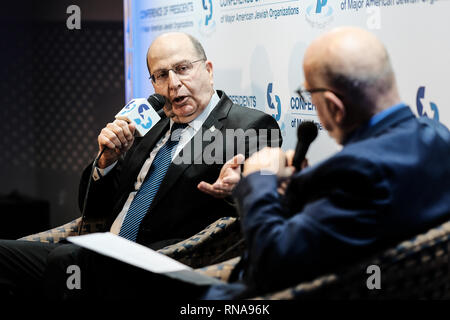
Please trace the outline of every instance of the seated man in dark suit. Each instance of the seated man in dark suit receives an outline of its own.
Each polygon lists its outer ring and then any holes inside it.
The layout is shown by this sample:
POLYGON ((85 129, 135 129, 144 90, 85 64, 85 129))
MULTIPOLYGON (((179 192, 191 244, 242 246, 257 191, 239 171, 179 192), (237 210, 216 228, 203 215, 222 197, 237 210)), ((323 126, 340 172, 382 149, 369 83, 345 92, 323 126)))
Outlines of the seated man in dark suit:
MULTIPOLYGON (((235 207, 223 198, 229 196, 234 184, 222 179, 227 169, 238 167, 239 153, 249 155, 265 145, 281 145, 280 129, 274 118, 262 112, 242 107, 233 103, 223 91, 215 91, 213 85, 213 63, 208 60, 200 43, 192 36, 182 33, 167 33, 156 38, 148 50, 147 60, 151 81, 156 93, 163 95, 166 99, 164 110, 167 117, 161 120, 142 138, 134 138, 135 125, 122 120, 116 120, 105 127, 98 137, 99 151, 105 149, 91 178, 91 165, 84 171, 80 185, 80 207, 87 191, 88 181, 93 177, 85 212, 85 219, 106 219, 105 230, 152 248, 157 249, 190 237, 221 217, 235 215, 235 207)), ((50 244, 2 240, 0 244, 0 290, 28 295, 40 294, 45 289, 49 296, 57 298, 73 295, 79 297, 94 296, 109 292, 111 297, 129 296, 129 291, 113 291, 129 283, 158 286, 152 279, 141 281, 142 270, 127 269, 127 265, 100 256, 71 244, 50 244), (71 265, 78 265, 82 272, 82 290, 68 290, 66 283, 68 276, 66 270, 71 265)), ((158 296, 158 288, 151 291, 158 296)), ((137 296, 137 290, 130 289, 137 296)))
MULTIPOLYGON (((100 149, 107 147, 98 163, 99 168, 92 184, 86 209, 86 218, 107 218, 107 230, 156 249, 189 237, 221 217, 235 215, 235 208, 221 198, 230 195, 231 188, 222 188, 225 192, 220 193, 220 188, 213 197, 202 191, 216 180, 224 163, 239 152, 245 152, 246 157, 257 150, 256 142, 260 141, 260 146, 281 143, 281 137, 278 125, 273 118, 262 112, 242 107, 233 103, 223 91, 215 91, 213 87, 213 63, 207 59, 202 46, 194 37, 181 33, 169 33, 156 38, 148 50, 148 67, 155 92, 168 98, 164 110, 168 117, 159 122, 142 138, 133 138, 134 125, 119 119, 109 124, 101 131, 98 140, 100 149), (139 190, 146 180, 151 183, 152 163, 160 149, 169 138, 174 125, 185 125, 185 129, 179 129, 181 134, 178 146, 174 146, 174 159, 152 200, 140 199, 139 190), (139 225, 125 226, 131 216, 127 213, 138 204, 143 208, 140 201, 145 202, 145 208, 135 217, 141 221, 139 225), (248 135, 242 139, 243 135, 230 136, 229 132, 244 132, 248 135)), ((87 167, 81 180, 79 197, 81 209, 91 169, 87 167)))
POLYGON ((276 191, 288 168, 284 165, 291 161, 282 150, 266 148, 247 159, 244 166, 243 177, 233 192, 239 207, 247 251, 233 271, 231 280, 241 279, 233 284, 213 286, 203 298, 210 299, 240 298, 282 289, 336 270, 341 267, 446 221, 450 218, 450 132, 444 125, 427 118, 416 118, 408 106, 401 102, 388 54, 383 45, 371 34, 358 28, 340 28, 324 34, 310 45, 304 56, 305 89, 300 93, 304 97, 310 95, 323 127, 343 148, 340 152, 316 165, 293 174, 284 196, 276 191))

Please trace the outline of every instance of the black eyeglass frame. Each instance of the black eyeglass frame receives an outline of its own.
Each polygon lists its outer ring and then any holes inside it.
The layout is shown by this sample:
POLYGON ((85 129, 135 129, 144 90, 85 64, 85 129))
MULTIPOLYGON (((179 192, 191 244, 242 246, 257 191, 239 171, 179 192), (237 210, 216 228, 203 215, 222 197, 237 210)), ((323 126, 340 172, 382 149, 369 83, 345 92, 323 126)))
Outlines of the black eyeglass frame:
POLYGON ((308 101, 304 98, 304 94, 308 92, 310 96, 313 93, 320 92, 324 92, 328 91, 333 93, 334 94, 339 98, 342 100, 344 100, 343 99, 342 95, 330 89, 326 88, 317 88, 309 89, 309 90, 303 87, 299 87, 295 92, 297 93, 303 103, 305 103, 308 101))
MULTIPOLYGON (((176 64, 176 65, 169 69, 157 70, 160 71, 166 71, 168 75, 169 71, 173 71, 175 74, 179 75, 179 73, 174 69, 180 65, 187 63, 189 63, 192 65, 197 62, 204 61, 207 59, 203 58, 198 60, 192 61, 183 61, 176 64)), ((149 78, 153 83, 157 84, 156 79, 155 81, 155 76, 154 74, 150 74, 149 78)))

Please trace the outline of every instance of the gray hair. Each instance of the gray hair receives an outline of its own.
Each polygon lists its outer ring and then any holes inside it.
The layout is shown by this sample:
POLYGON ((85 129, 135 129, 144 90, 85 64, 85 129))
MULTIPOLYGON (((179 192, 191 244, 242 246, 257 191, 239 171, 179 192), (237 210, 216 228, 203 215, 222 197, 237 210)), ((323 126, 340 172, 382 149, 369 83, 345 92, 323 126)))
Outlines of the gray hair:
POLYGON ((187 36, 190 40, 196 52, 199 56, 199 58, 206 60, 207 59, 206 54, 203 47, 199 41, 196 38, 189 34, 186 34, 187 36))

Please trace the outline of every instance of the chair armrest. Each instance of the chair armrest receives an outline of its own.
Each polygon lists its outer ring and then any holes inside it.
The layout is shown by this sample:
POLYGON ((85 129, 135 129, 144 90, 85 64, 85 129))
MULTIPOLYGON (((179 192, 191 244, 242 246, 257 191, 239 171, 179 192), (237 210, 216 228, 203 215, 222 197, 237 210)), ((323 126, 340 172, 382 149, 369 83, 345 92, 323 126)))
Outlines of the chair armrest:
MULTIPOLYGON (((45 231, 35 234, 23 237, 17 240, 36 241, 46 243, 57 243, 66 238, 70 236, 74 236, 78 235, 78 232, 81 221, 81 217, 70 222, 58 227, 45 231)), ((81 234, 93 233, 102 230, 103 226, 103 221, 88 221, 83 224, 83 228, 81 234)))
POLYGON ((240 257, 236 257, 214 265, 207 266, 199 269, 196 269, 195 271, 222 281, 227 282, 232 271, 236 265, 240 260, 240 257))
POLYGON ((229 259, 240 255, 245 247, 243 243, 236 245, 242 238, 240 230, 240 225, 237 219, 233 217, 223 217, 211 224, 202 231, 187 239, 172 245, 163 248, 157 251, 194 268, 198 268, 229 259))
POLYGON ((337 276, 333 274, 330 275, 322 276, 310 282, 301 283, 297 285, 280 291, 259 296, 251 298, 250 300, 290 300, 298 298, 297 296, 301 293, 304 294, 310 292, 314 292, 321 289, 334 283, 338 280, 337 276))

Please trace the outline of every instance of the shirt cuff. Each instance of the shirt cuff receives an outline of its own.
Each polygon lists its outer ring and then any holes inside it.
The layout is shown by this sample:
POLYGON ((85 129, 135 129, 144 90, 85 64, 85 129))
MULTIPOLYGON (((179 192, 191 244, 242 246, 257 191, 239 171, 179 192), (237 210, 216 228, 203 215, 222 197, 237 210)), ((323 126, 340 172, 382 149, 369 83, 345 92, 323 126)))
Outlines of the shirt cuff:
POLYGON ((103 169, 98 167, 95 167, 92 178, 93 178, 95 182, 107 174, 113 169, 117 162, 116 160, 114 163, 103 169))

